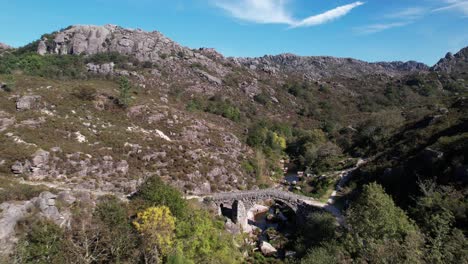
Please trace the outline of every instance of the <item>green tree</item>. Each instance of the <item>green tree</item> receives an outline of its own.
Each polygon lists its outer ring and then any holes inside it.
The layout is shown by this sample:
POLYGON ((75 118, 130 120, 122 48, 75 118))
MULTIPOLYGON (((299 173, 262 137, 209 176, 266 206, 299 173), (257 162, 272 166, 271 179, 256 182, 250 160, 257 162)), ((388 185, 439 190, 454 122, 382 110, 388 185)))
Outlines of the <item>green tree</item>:
POLYGON ((426 237, 426 246, 427 254, 425 254, 426 261, 430 263, 443 263, 468 262, 468 242, 465 236, 461 230, 455 228, 456 220, 463 222, 466 218, 466 206, 465 197, 459 194, 452 188, 447 186, 439 187, 432 181, 425 181, 418 184, 423 195, 418 198, 415 205, 411 210, 413 216, 423 231, 426 237))
POLYGON ((157 207, 151 207, 137 214, 137 218, 133 223, 138 232, 142 235, 144 243, 145 257, 146 263, 158 263, 171 252, 174 241, 175 222, 176 220, 172 215, 170 209, 165 206, 161 206, 157 207))
POLYGON ((363 190, 357 201, 352 204, 347 213, 346 221, 349 229, 348 239, 346 243, 348 249, 359 258, 371 263, 420 263, 422 255, 422 245, 423 239, 417 228, 404 211, 395 205, 391 197, 387 195, 381 186, 375 183, 364 186, 363 190))
POLYGON ((363 239, 380 239, 395 238, 399 239, 405 237, 408 233, 416 231, 416 227, 408 217, 403 210, 396 206, 390 196, 386 194, 382 187, 376 183, 372 183, 364 186, 362 193, 358 199, 350 208, 347 215, 347 222, 353 233, 363 239))
POLYGON ((38 263, 42 264, 55 263, 63 263, 63 248, 62 244, 63 236, 63 232, 59 226, 47 221, 35 221, 29 224, 29 230, 27 230, 25 236, 21 238, 18 244, 15 256, 15 262, 20 263, 38 263))
POLYGON ((303 254, 309 249, 313 247, 319 246, 323 242, 335 240, 337 238, 336 233, 336 220, 333 215, 327 213, 319 212, 315 212, 308 215, 303 225, 301 225, 298 231, 299 237, 296 244, 296 248, 299 254, 303 254))
POLYGON ((187 219, 183 221, 178 221, 176 230, 178 245, 181 251, 184 252, 184 256, 192 260, 196 263, 218 263, 229 264, 240 263, 241 257, 239 251, 235 249, 232 236, 224 231, 224 224, 221 222, 214 221, 207 211, 194 208, 190 208, 187 219))
POLYGON ((176 189, 166 184, 158 177, 149 177, 141 186, 135 197, 135 202, 136 204, 140 203, 139 208, 142 209, 153 206, 167 206, 170 210, 173 215, 179 219, 185 218, 187 211, 187 203, 183 198, 181 193, 176 189))
POLYGON ((119 104, 120 105, 125 108, 129 106, 130 105, 131 97, 131 86, 130 82, 128 78, 124 76, 123 75, 120 79, 119 84, 119 96, 118 100, 119 104))
POLYGON ((127 206, 116 198, 115 196, 106 196, 101 198, 100 198, 93 215, 93 225, 96 226, 99 234, 99 242, 96 246, 101 248, 103 253, 103 261, 106 261, 114 263, 120 263, 130 258, 131 255, 137 247, 137 238, 132 230, 127 217, 127 206))

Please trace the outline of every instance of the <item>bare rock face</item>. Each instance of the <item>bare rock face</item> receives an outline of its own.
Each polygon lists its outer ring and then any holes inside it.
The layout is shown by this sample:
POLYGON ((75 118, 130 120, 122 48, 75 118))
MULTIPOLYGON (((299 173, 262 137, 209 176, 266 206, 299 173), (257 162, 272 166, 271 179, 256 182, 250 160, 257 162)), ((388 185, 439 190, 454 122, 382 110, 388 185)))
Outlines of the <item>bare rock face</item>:
POLYGON ((0 50, 3 50, 1 49, 5 50, 12 49, 12 47, 6 44, 0 42, 0 50))
POLYGON ((10 253, 14 248, 14 246, 18 239, 16 238, 15 228, 18 222, 23 219, 34 214, 34 217, 41 217, 52 221, 60 227, 68 227, 70 223, 71 217, 70 209, 66 208, 59 210, 56 203, 59 201, 65 206, 69 206, 77 200, 73 194, 64 191, 57 195, 47 192, 43 192, 38 196, 28 201, 16 202, 7 202, 0 204, 0 255, 4 255, 10 253))
POLYGON ((113 25, 98 26, 90 25, 77 25, 69 28, 56 34, 54 38, 48 40, 44 39, 40 42, 37 53, 42 54, 81 54, 88 55, 105 52, 116 52, 127 55, 132 55, 141 61, 157 61, 162 56, 174 53, 191 53, 190 49, 186 49, 156 31, 152 32, 146 32, 139 30, 126 29, 113 25))
POLYGON ((50 153, 47 151, 42 150, 38 150, 33 156, 32 158, 31 171, 31 179, 35 180, 39 180, 44 178, 48 176, 50 168, 49 167, 49 161, 50 153))
POLYGON ((2 203, 0 206, 0 254, 2 255, 8 253, 12 251, 17 240, 15 233, 15 229, 17 222, 24 218, 31 209, 34 208, 34 204, 30 200, 25 202, 14 202, 2 203))
POLYGON ((432 67, 432 70, 439 72, 453 73, 460 72, 466 72, 468 68, 468 47, 466 47, 462 49, 457 53, 455 55, 451 53, 447 53, 445 57, 440 60, 437 64, 432 67))
POLYGON ((16 107, 18 111, 22 111, 34 109, 38 108, 41 98, 41 96, 33 95, 26 95, 28 96, 23 96, 18 99, 16 103, 16 107))
POLYGON ((236 62, 247 67, 252 70, 260 70, 272 74, 276 74, 281 71, 288 73, 291 72, 301 72, 311 79, 318 79, 323 77, 340 76, 349 77, 364 76, 370 74, 383 74, 391 76, 403 74, 414 71, 426 71, 430 68, 424 64, 412 61, 408 62, 387 62, 369 63, 364 61, 348 58, 340 58, 325 56, 299 56, 292 54, 281 54, 279 55, 269 55, 258 58, 238 58, 232 59, 236 62))

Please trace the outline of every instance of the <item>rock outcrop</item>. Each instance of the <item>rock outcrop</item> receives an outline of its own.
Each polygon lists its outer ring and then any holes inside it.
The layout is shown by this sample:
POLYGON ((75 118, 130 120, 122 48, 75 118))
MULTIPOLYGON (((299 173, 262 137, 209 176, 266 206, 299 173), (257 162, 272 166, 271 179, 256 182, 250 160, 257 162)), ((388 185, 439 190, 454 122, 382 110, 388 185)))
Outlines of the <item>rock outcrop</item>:
POLYGON ((406 62, 384 62, 370 63, 359 60, 348 58, 340 58, 325 56, 299 56, 292 54, 282 54, 278 55, 268 55, 258 58, 233 58, 232 60, 245 66, 253 70, 258 70, 269 73, 274 74, 280 71, 288 73, 295 72, 304 73, 310 78, 315 79, 327 77, 338 76, 352 77, 369 75, 370 74, 383 74, 391 76, 405 74, 416 71, 428 71, 429 67, 424 64, 412 61, 406 62))
POLYGON ((72 215, 68 207, 74 203, 77 199, 74 195, 66 191, 62 191, 57 195, 47 192, 42 192, 39 196, 27 201, 18 201, 7 202, 0 204, 0 255, 8 254, 12 251, 17 240, 15 228, 19 221, 23 220, 29 216, 34 217, 40 217, 51 221, 61 227, 69 227, 71 216, 72 215), (61 204, 61 209, 57 208, 57 203, 61 204))
POLYGON ((41 96, 33 95, 27 95, 19 98, 16 103, 16 107, 18 111, 21 111, 35 109, 39 107, 39 104, 41 100, 41 96))
POLYGON ((12 49, 12 47, 6 44, 0 42, 0 50, 5 50, 12 49))
POLYGON ((439 72, 452 73, 457 73, 466 72, 468 68, 468 47, 466 47, 462 49, 457 53, 455 55, 451 53, 447 53, 445 57, 440 60, 437 64, 432 67, 432 70, 439 72))
POLYGON ((151 32, 147 32, 140 30, 126 29, 113 25, 98 26, 90 25, 76 25, 55 34, 53 39, 42 39, 39 44, 37 52, 40 54, 81 54, 88 55, 106 52, 116 52, 126 55, 132 55, 140 61, 157 61, 168 54, 175 53, 180 54, 190 52, 190 50, 183 47, 156 31, 151 32))

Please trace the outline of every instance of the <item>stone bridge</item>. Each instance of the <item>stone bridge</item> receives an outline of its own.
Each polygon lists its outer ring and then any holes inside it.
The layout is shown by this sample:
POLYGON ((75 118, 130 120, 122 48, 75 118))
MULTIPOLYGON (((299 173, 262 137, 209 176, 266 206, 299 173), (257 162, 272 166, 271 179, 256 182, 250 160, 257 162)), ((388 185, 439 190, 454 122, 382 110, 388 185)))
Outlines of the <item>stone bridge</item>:
POLYGON ((261 201, 268 200, 273 200, 284 204, 290 207, 295 212, 298 217, 305 216, 311 211, 315 209, 323 209, 333 214, 341 224, 343 220, 340 210, 330 204, 323 203, 308 197, 277 189, 264 189, 262 190, 219 193, 208 195, 203 197, 204 201, 214 203, 217 207, 220 215, 223 207, 232 208, 232 219, 234 223, 246 224, 247 218, 247 212, 256 204, 261 201))

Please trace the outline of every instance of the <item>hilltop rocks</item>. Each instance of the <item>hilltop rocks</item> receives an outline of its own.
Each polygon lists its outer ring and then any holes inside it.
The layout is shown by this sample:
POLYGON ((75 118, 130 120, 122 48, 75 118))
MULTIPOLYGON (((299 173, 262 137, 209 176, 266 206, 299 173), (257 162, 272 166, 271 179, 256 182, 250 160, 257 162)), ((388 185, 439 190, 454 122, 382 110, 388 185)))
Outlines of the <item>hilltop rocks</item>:
POLYGON ((371 74, 383 74, 391 76, 405 74, 412 71, 428 71, 429 67, 421 63, 411 61, 409 62, 388 62, 371 63, 349 58, 340 58, 325 56, 299 56, 287 53, 278 55, 268 55, 258 58, 234 58, 235 61, 253 70, 260 70, 272 74, 277 74, 280 70, 286 73, 293 72, 303 72, 308 78, 315 79, 326 78, 334 76, 354 77, 359 76, 363 76, 371 74))
POLYGON ((38 108, 39 106, 40 101, 42 97, 41 96, 33 95, 27 95, 19 98, 16 103, 16 108, 18 111, 22 111, 34 109, 38 108))
POLYGON ((0 50, 1 50, 4 49, 2 50, 12 49, 12 47, 6 44, 0 42, 0 50))
POLYGON ((191 51, 182 47, 164 36, 158 32, 145 32, 141 30, 126 29, 113 25, 98 26, 90 25, 77 25, 60 32, 56 33, 53 39, 43 39, 39 44, 37 52, 40 54, 81 54, 90 55, 105 52, 116 52, 127 55, 134 55, 139 61, 159 61, 161 56, 179 52, 190 55, 191 51))
POLYGON ((454 55, 451 52, 447 53, 445 57, 440 60, 437 64, 432 67, 432 70, 439 72, 452 73, 465 69, 465 68, 468 64, 468 47, 462 48, 459 52, 454 55))

